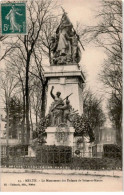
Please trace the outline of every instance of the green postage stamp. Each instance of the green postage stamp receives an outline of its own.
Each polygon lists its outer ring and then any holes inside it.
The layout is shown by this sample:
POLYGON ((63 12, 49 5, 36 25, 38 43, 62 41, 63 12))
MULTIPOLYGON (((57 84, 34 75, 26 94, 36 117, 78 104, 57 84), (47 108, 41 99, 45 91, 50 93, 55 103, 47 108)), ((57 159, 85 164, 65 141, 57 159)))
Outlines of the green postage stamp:
POLYGON ((1 14, 1 34, 5 35, 6 34, 27 34, 26 16, 26 2, 9 2, 3 3, 1 2, 0 10, 1 14))

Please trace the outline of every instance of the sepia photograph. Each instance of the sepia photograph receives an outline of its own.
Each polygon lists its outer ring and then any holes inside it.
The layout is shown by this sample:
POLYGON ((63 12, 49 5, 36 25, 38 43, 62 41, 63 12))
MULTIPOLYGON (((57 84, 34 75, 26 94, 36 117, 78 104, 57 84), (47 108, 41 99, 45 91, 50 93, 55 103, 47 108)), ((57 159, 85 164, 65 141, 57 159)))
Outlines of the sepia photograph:
POLYGON ((122 109, 123 105, 122 90, 123 88, 122 67, 123 37, 122 39, 123 17, 123 0, 21 0, 12 1, 0 0, 0 191, 3 192, 123 192, 123 130, 122 109))

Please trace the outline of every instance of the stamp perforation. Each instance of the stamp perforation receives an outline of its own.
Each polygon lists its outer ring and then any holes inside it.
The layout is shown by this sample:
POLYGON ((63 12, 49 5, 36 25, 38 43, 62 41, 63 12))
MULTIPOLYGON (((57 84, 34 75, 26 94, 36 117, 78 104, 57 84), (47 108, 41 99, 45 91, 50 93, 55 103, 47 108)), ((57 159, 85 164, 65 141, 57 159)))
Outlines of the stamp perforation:
MULTIPOLYGON (((27 1, 20 1, 16 0, 18 1, 1 1, 0 4, 0 35, 27 35, 27 1), (9 5, 10 4, 15 5, 13 4, 17 4, 15 3, 20 4, 22 3, 23 5, 22 6, 25 5, 25 17, 24 15, 25 19, 25 26, 26 24, 25 29, 25 33, 23 28, 23 31, 22 29, 23 32, 13 32, 15 33, 11 32, 7 33, 8 32, 4 33, 3 34, 2 24, 3 26, 2 21, 3 23, 2 18, 2 7, 3 9, 2 4, 4 7, 7 3, 9 5)), ((14 6, 18 6, 20 5, 16 5, 14 6)), ((21 7, 21 5, 19 6, 21 7)))

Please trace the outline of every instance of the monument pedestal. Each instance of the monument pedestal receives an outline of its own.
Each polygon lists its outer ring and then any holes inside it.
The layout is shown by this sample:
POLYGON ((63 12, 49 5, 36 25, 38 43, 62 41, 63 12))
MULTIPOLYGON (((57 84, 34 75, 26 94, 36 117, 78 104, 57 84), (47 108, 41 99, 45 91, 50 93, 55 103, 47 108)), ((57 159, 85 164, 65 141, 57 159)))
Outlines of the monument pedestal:
MULTIPOLYGON (((51 104, 56 100, 50 95, 51 93, 52 86, 54 86, 54 90, 52 92, 55 97, 57 92, 61 92, 61 98, 64 100, 68 95, 69 97, 70 106, 81 115, 83 114, 83 98, 82 94, 83 90, 83 84, 85 79, 82 71, 79 67, 78 64, 73 64, 71 65, 62 65, 50 66, 44 67, 45 72, 44 75, 45 77, 48 81, 48 89, 46 111, 46 115, 48 115, 50 111, 51 104)), ((58 146, 60 145, 73 147, 74 145, 74 135, 75 129, 68 124, 68 119, 66 122, 67 127, 61 131, 61 127, 59 127, 59 123, 58 125, 53 124, 49 127, 46 129, 47 137, 46 141, 46 145, 54 145, 58 146), (60 131, 59 133, 56 128, 60 128, 60 131), (60 140, 57 136, 57 132, 59 137, 60 134, 60 140), (66 136, 63 139, 62 136, 66 136), (67 140, 66 138, 67 135, 67 140)))
POLYGON ((67 140, 63 141, 63 138, 62 140, 58 140, 57 137, 57 133, 56 135, 57 131, 57 127, 49 127, 46 129, 47 137, 46 141, 47 141, 46 145, 54 145, 58 146, 60 145, 67 146, 71 146, 71 147, 73 146, 74 138, 74 133, 75 131, 73 127, 69 127, 68 135, 67 136, 67 140))
POLYGON ((69 97, 70 103, 75 110, 78 110, 78 113, 81 115, 83 112, 83 96, 82 98, 83 84, 85 79, 83 74, 82 70, 79 69, 78 65, 59 65, 55 66, 50 66, 44 67, 45 72, 44 75, 45 77, 48 81, 48 94, 47 99, 46 116, 49 112, 49 109, 53 101, 52 97, 50 96, 50 92, 53 85, 54 87, 54 93, 55 95, 57 91, 60 91, 61 93, 61 98, 63 99, 67 96, 72 93, 73 94, 69 97))
MULTIPOLYGON (((68 136, 67 134, 67 139, 65 140, 62 139, 60 140, 57 139, 57 127, 48 127, 46 130, 47 136, 46 143, 47 141, 46 145, 51 145, 62 146, 60 145, 67 146, 71 146, 71 147, 73 146, 74 138, 74 133, 75 131, 73 127, 69 127, 68 136)), ((67 132, 63 132, 63 134, 65 133, 67 132)))

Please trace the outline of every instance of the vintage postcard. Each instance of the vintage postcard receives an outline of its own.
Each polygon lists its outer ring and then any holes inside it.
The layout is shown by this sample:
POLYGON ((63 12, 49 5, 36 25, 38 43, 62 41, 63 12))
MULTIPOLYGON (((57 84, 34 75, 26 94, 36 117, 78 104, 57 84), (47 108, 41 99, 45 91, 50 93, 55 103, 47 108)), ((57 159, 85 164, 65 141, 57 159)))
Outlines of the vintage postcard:
POLYGON ((98 192, 119 192, 123 190, 123 165, 122 167, 123 156, 122 101, 122 50, 123 46, 122 39, 122 0, 43 0, 11 1, 4 0, 0 2, 0 149, 0 167, 0 188, 2 192, 98 192))

